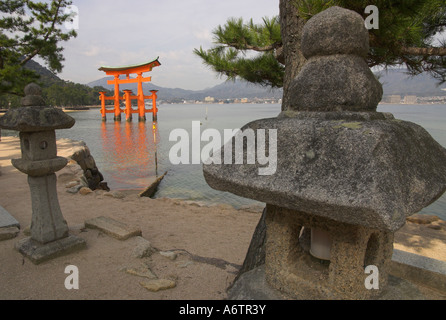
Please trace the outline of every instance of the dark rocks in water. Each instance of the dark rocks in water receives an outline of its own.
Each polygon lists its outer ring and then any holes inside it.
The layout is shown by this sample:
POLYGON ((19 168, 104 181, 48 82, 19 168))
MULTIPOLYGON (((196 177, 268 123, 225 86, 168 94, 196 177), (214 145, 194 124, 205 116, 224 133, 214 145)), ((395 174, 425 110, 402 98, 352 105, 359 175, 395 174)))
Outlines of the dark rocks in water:
POLYGON ((82 169, 85 177, 87 181, 87 186, 92 190, 101 189, 109 191, 110 190, 107 185, 101 184, 104 179, 102 174, 97 167, 94 159, 90 152, 89 148, 85 144, 82 146, 80 146, 75 149, 70 157, 73 160, 77 162, 82 169))

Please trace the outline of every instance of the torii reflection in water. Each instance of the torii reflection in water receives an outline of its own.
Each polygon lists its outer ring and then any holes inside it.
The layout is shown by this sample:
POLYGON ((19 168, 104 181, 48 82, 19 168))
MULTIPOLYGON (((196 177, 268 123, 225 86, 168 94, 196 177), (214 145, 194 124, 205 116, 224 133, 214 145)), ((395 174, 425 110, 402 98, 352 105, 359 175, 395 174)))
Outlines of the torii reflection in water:
POLYGON ((153 121, 150 126, 143 122, 128 122, 122 123, 119 121, 107 124, 106 122, 101 122, 101 132, 103 149, 105 162, 103 170, 106 174, 112 178, 111 185, 114 182, 118 184, 117 188, 135 188, 146 187, 148 182, 155 177, 158 178, 158 151, 159 135, 157 122, 153 121))

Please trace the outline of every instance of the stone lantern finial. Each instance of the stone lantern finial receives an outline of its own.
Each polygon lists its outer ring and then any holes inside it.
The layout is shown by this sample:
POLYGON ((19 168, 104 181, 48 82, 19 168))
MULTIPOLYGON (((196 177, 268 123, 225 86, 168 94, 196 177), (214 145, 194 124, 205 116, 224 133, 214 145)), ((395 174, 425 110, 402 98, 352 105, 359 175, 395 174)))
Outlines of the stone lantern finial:
POLYGON ((25 87, 25 96, 21 101, 22 107, 10 109, 8 111, 0 120, 0 126, 5 129, 23 132, 52 131, 59 129, 66 129, 70 128, 75 124, 75 120, 60 109, 52 107, 47 107, 43 98, 41 95, 41 88, 33 82, 25 87))
POLYGON ((44 100, 42 96, 42 92, 41 87, 34 83, 31 83, 26 86, 24 90, 25 96, 21 101, 21 105, 25 107, 30 106, 44 106, 46 105, 44 100))
POLYGON ((22 107, 9 110, 0 120, 0 128, 19 131, 22 158, 10 160, 14 167, 28 175, 28 181, 30 188, 32 207, 31 237, 24 239, 16 244, 16 248, 33 262, 38 263, 66 252, 85 247, 85 240, 69 234, 67 223, 64 219, 58 201, 56 183, 57 179, 55 173, 67 164, 67 158, 57 157, 57 151, 55 129, 71 128, 75 122, 73 118, 65 114, 62 110, 46 106, 39 86, 35 84, 28 84, 25 89, 26 96, 22 99, 22 107))
POLYGON ((355 12, 338 7, 332 7, 315 16, 307 22, 303 29, 302 36, 302 51, 307 61, 301 71, 291 84, 290 91, 292 91, 290 109, 297 111, 375 111, 382 97, 383 90, 381 85, 369 68, 365 60, 369 50, 369 40, 368 31, 361 16, 355 12))

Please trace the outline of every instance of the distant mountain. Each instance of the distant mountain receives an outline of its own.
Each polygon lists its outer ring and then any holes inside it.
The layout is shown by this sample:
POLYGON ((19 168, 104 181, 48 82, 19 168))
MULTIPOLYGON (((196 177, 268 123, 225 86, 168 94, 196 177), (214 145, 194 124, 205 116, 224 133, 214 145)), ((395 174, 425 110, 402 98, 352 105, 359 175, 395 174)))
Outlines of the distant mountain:
MULTIPOLYGON (((176 89, 166 88, 160 87, 150 82, 148 83, 143 83, 143 90, 145 94, 150 94, 150 90, 157 90, 161 91, 158 94, 159 99, 163 99, 182 98, 188 97, 196 92, 194 91, 181 89, 175 88, 176 89)), ((85 84, 90 87, 100 86, 112 91, 114 91, 114 85, 107 84, 107 80, 113 80, 113 77, 105 77, 85 84)), ((136 83, 132 84, 121 84, 119 90, 132 90, 135 94, 137 91, 137 84, 136 83)))
MULTIPOLYGON (((280 99, 283 93, 283 89, 271 89, 248 83, 248 82, 238 80, 234 81, 227 81, 213 87, 202 90, 187 90, 179 88, 166 88, 158 86, 151 82, 142 84, 146 95, 150 94, 149 90, 158 90, 157 94, 160 100, 166 100, 172 102, 180 102, 183 100, 203 100, 209 96, 219 100, 249 98, 247 99, 260 98, 269 98, 280 99)), ((395 95, 415 95, 420 97, 435 96, 446 96, 446 91, 441 89, 446 88, 446 84, 439 86, 437 80, 425 73, 413 77, 408 74, 406 69, 391 69, 377 73, 379 80, 383 85, 384 96, 395 95)), ((43 88, 48 88, 54 84, 73 87, 73 90, 68 90, 65 95, 69 92, 73 94, 70 98, 71 103, 83 104, 97 103, 97 91, 104 90, 99 88, 91 89, 95 87, 101 87, 111 91, 108 95, 112 94, 115 86, 107 84, 107 80, 112 80, 114 77, 105 77, 89 83, 85 85, 76 84, 69 81, 65 81, 57 76, 46 68, 31 59, 26 65, 26 67, 37 72, 41 77, 43 88), (79 93, 75 94, 79 88, 74 91, 74 86, 82 86, 87 87, 81 92, 92 92, 90 95, 95 97, 90 99, 78 99, 79 93)), ((120 85, 120 91, 129 89, 136 93, 137 91, 137 84, 120 85)), ((51 101, 51 97, 47 96, 48 101, 51 101)))
MULTIPOLYGON (((148 95, 150 90, 158 90, 158 97, 163 100, 170 99, 202 100, 208 96, 218 99, 263 98, 274 98, 278 99, 282 97, 282 89, 271 89, 248 83, 244 81, 237 80, 235 81, 227 81, 211 88, 196 91, 177 88, 166 88, 155 85, 151 82, 143 84, 144 92, 148 95)), ((412 77, 407 73, 407 69, 389 69, 389 70, 376 73, 383 86, 384 95, 399 95, 436 96, 442 96, 446 95, 446 91, 442 90, 446 88, 446 84, 439 86, 437 80, 425 73, 412 77)), ((30 60, 25 66, 41 75, 41 79, 45 86, 60 82, 61 83, 66 82, 47 69, 47 68, 32 60, 30 60)), ((86 84, 90 88, 97 86, 113 91, 115 86, 107 84, 107 80, 112 80, 114 77, 105 77, 86 84)), ((130 89, 137 93, 137 84, 130 84, 126 85, 120 85, 120 90, 130 89)))
MULTIPOLYGON (((177 88, 166 88, 158 86, 150 82, 148 83, 143 83, 143 89, 145 93, 149 93, 150 90, 159 90, 158 95, 159 99, 175 99, 198 100, 202 100, 206 97, 210 96, 219 99, 255 98, 281 98, 282 94, 282 89, 278 90, 274 90, 255 85, 242 81, 237 80, 236 82, 228 81, 214 87, 198 91, 188 90, 177 88)), ((86 84, 91 87, 101 86, 109 90, 114 90, 114 85, 107 85, 107 80, 112 80, 114 77, 105 77, 86 84)), ((120 90, 132 90, 135 94, 137 91, 137 84, 124 84, 120 86, 120 90)))
POLYGON ((218 99, 225 99, 248 98, 276 98, 278 99, 282 97, 283 93, 283 89, 273 89, 252 84, 244 81, 237 80, 235 81, 227 81, 221 84, 208 89, 202 91, 206 96, 210 96, 214 97, 218 99))
POLYGON ((428 74, 424 73, 413 77, 408 74, 406 69, 390 69, 387 71, 378 72, 379 80, 383 85, 384 95, 400 95, 435 96, 446 95, 446 91, 440 89, 446 88, 446 84, 439 86, 437 80, 433 78, 428 74))
MULTIPOLYGON (((149 82, 143 84, 144 92, 148 94, 149 90, 159 90, 158 95, 159 99, 173 99, 202 100, 208 96, 220 99, 261 98, 274 98, 278 99, 282 97, 283 89, 272 89, 263 87, 238 80, 235 81, 227 81, 214 87, 202 90, 196 91, 177 88, 167 88, 161 87, 149 82)), ((390 69, 386 71, 378 72, 379 79, 383 86, 384 95, 402 95, 433 96, 446 95, 446 91, 440 90, 446 87, 446 85, 438 86, 438 82, 429 75, 425 73, 412 77, 407 73, 407 69, 390 69)), ((108 85, 106 80, 112 80, 112 77, 105 77, 86 84, 91 87, 100 86, 112 91, 114 90, 113 85, 108 85)), ((129 84, 127 85, 120 85, 120 90, 130 89, 137 93, 137 84, 129 84)))
MULTIPOLYGON (((97 105, 100 103, 99 98, 99 92, 107 89, 98 87, 92 88, 87 85, 64 80, 60 78, 44 66, 35 61, 31 60, 25 64, 25 68, 29 69, 41 76, 36 82, 42 87, 42 95, 45 101, 48 106, 70 107, 77 106, 86 106, 97 105)), ((0 100, 0 108, 5 107, 16 107, 20 106, 20 99, 17 97, 6 96, 6 98, 0 100)), ((113 91, 107 93, 107 95, 111 95, 113 91)))
POLYGON ((59 82, 63 82, 63 80, 57 76, 52 72, 45 67, 41 65, 33 60, 29 60, 25 65, 25 68, 32 70, 41 76, 41 81, 46 84, 50 83, 59 82))

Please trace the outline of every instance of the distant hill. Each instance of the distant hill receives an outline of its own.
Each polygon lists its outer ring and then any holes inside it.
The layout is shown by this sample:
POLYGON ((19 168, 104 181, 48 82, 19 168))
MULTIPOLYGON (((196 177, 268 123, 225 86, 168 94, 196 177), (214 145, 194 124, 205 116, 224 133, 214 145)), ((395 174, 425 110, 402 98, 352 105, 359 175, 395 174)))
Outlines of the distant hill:
MULTIPOLYGON (((25 68, 29 69, 40 75, 40 77, 36 82, 41 85, 43 98, 48 106, 68 107, 77 106, 90 106, 100 104, 99 96, 99 92, 106 90, 105 88, 97 87, 92 88, 84 84, 74 83, 70 81, 66 81, 60 78, 44 66, 35 61, 31 60, 25 64, 25 68)), ((0 108, 18 107, 21 105, 19 96, 13 95, 2 95, 0 98, 0 108)), ((112 94, 112 92, 108 92, 108 96, 112 94)))
MULTIPOLYGON (((151 90, 159 90, 158 95, 159 99, 173 99, 202 100, 208 96, 218 99, 262 98, 274 98, 278 99, 282 97, 283 89, 276 89, 274 90, 238 80, 236 81, 227 81, 214 87, 198 91, 188 90, 177 88, 166 88, 158 86, 150 82, 143 84, 144 92, 147 93, 151 90)), ((438 86, 438 82, 429 75, 424 73, 413 77, 407 74, 407 69, 388 69, 390 70, 377 73, 379 79, 383 86, 384 95, 402 95, 433 96, 446 95, 446 91, 440 90, 446 87, 446 85, 438 86)), ((113 85, 108 85, 106 80, 111 80, 113 77, 105 77, 86 84, 91 87, 101 86, 109 90, 113 91, 113 85)), ((137 93, 137 84, 120 85, 120 90, 130 89, 137 93)))
POLYGON ((437 80, 433 78, 428 74, 424 73, 413 77, 407 74, 407 69, 388 69, 390 70, 378 73, 379 79, 383 86, 384 95, 407 95, 428 96, 441 96, 446 95, 446 91, 441 90, 442 88, 446 88, 446 84, 439 86, 437 80))
MULTIPOLYGON (((188 97, 196 91, 187 90, 176 88, 176 89, 159 87, 151 82, 148 83, 143 83, 143 90, 145 94, 150 94, 150 90, 158 90, 160 91, 158 95, 159 99, 169 99, 181 97, 180 98, 188 97)), ((96 86, 103 87, 109 90, 114 91, 114 85, 108 85, 107 82, 109 80, 113 80, 113 77, 106 77, 87 83, 86 85, 92 88, 96 86)), ((120 91, 127 90, 132 90, 135 94, 137 91, 137 83, 133 84, 123 84, 119 86, 120 91)))
POLYGON ((276 98, 278 99, 282 97, 283 93, 283 89, 273 89, 252 84, 244 81, 237 80, 235 81, 227 81, 221 84, 208 89, 201 91, 206 96, 210 96, 214 97, 218 99, 225 99, 248 98, 276 98))
MULTIPOLYGON (((272 89, 254 85, 246 82, 237 80, 236 82, 228 81, 214 87, 198 91, 188 90, 177 88, 166 88, 158 86, 150 82, 148 83, 143 83, 143 89, 146 94, 151 90, 159 90, 158 95, 159 99, 173 99, 202 100, 206 97, 210 96, 219 99, 255 98, 282 98, 282 90, 272 90, 272 89)), ((101 86, 109 90, 114 90, 114 85, 107 85, 107 80, 112 80, 114 77, 105 77, 86 84, 91 87, 101 86)), ((120 86, 120 90, 133 90, 133 92, 137 93, 137 84, 125 84, 120 86)))
POLYGON ((56 75, 45 67, 41 65, 33 60, 29 60, 25 65, 25 68, 32 70, 41 76, 41 81, 45 84, 47 84, 57 82, 61 82, 65 81, 63 80, 56 75))
MULTIPOLYGON (((177 88, 166 88, 158 86, 151 82, 143 84, 144 92, 148 95, 150 90, 158 90, 158 98, 164 100, 180 99, 193 100, 202 100, 206 97, 210 96, 217 99, 266 98, 273 98, 278 99, 282 97, 283 89, 271 89, 248 83, 244 81, 237 80, 235 81, 227 81, 211 88, 196 91, 177 88)), ((440 89, 446 88, 446 84, 439 86, 437 80, 425 73, 413 77, 407 74, 407 69, 389 69, 389 70, 376 73, 383 86, 384 95, 416 95, 421 97, 426 96, 446 96, 446 91, 440 89)), ((65 81, 57 76, 46 68, 31 59, 25 66, 41 75, 41 80, 45 87, 54 84, 67 84, 70 82, 65 81)), ((86 84, 89 88, 100 87, 113 91, 114 89, 113 85, 108 85, 106 80, 111 80, 113 77, 105 77, 86 84)), ((137 84, 130 84, 126 85, 120 85, 120 90, 130 89, 137 93, 137 84)))

